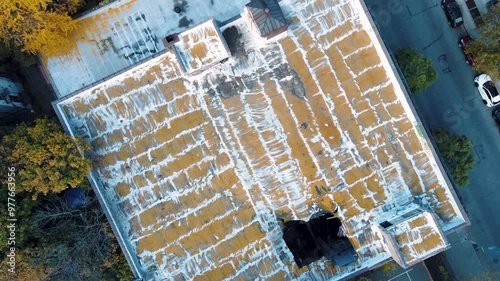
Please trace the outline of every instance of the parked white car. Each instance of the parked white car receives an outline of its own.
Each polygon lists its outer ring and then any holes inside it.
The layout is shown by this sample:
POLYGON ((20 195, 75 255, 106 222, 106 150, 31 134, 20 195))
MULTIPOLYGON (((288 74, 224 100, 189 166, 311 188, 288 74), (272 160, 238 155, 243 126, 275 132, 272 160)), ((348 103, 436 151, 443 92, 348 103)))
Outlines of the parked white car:
POLYGON ((492 107, 500 104, 500 96, 498 86, 492 80, 490 76, 486 74, 481 74, 474 79, 474 83, 482 97, 483 101, 488 107, 492 107))

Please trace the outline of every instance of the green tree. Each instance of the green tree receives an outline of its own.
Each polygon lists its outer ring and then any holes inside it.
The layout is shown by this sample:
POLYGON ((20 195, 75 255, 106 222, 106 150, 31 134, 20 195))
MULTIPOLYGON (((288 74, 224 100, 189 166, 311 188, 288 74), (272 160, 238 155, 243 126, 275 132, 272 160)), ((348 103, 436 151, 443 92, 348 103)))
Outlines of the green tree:
POLYGON ((500 5, 496 5, 489 10, 488 13, 482 16, 484 24, 480 26, 481 36, 476 40, 467 45, 467 51, 473 54, 476 63, 475 68, 480 72, 484 72, 488 74, 496 81, 500 80, 500 5))
POLYGON ((77 10, 78 6, 82 4, 83 0, 4 0, 0 2, 0 39, 8 46, 12 49, 18 48, 25 52, 33 54, 41 52, 48 54, 56 52, 59 47, 68 43, 67 35, 72 31, 76 29, 76 22, 69 16, 77 10))
POLYGON ((426 88, 434 82, 438 78, 437 73, 434 69, 430 60, 430 59, 424 57, 419 54, 418 50, 411 48, 402 48, 397 51, 396 56, 397 61, 412 93, 416 95, 421 91, 426 88))
POLYGON ((0 144, 0 154, 4 156, 8 166, 13 166, 18 171, 16 175, 16 186, 18 190, 32 193, 35 200, 39 194, 58 193, 68 188, 69 186, 74 187, 87 182, 85 176, 90 172, 91 164, 90 160, 86 159, 81 156, 80 152, 85 153, 90 149, 90 145, 80 138, 73 139, 64 132, 59 124, 54 121, 46 119, 36 119, 33 127, 23 123, 16 127, 13 132, 8 135, 4 136, 0 144))
POLYGON ((473 145, 471 141, 468 137, 461 135, 456 135, 449 133, 439 127, 438 129, 431 130, 440 153, 444 159, 450 172, 458 186, 462 187, 467 185, 469 182, 469 172, 474 166, 476 160, 473 154, 473 145))

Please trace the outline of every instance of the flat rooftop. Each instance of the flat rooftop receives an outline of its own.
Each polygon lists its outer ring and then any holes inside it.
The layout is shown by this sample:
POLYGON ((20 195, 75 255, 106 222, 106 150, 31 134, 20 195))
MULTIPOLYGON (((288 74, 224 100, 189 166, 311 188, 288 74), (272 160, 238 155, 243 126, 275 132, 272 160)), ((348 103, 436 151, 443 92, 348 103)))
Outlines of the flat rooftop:
MULTIPOLYGON (((336 0, 314 1, 282 0, 280 4, 290 26, 286 37, 257 49, 258 42, 248 20, 243 17, 221 28, 235 27, 241 35, 237 42, 244 52, 194 77, 183 72, 174 53, 168 51, 104 82, 55 102, 55 107, 62 122, 71 134, 83 136, 92 143, 93 179, 118 227, 132 261, 146 280, 183 279, 217 280, 233 277, 247 280, 308 278, 338 280, 390 259, 391 255, 382 239, 370 227, 406 209, 409 203, 415 203, 435 213, 440 227, 445 231, 464 224, 464 217, 425 140, 416 126, 416 120, 359 1, 336 0), (306 267, 298 268, 282 237, 281 220, 307 220, 318 211, 336 211, 359 257, 358 262, 348 267, 338 267, 324 258, 306 267)), ((421 251, 416 246, 406 255, 408 259, 422 258, 443 244, 436 243, 421 251)), ((207 20, 226 4, 215 4, 200 15, 200 22, 207 20)), ((403 231, 398 235, 401 245, 417 245, 413 236, 403 239, 403 231)), ((237 15, 248 1, 231 1, 237 15)), ((157 1, 122 1, 143 7, 157 1)), ((65 76, 56 71, 51 75, 62 81, 65 76)), ((116 17, 128 18, 128 12, 116 17)), ((428 231, 424 224, 419 232, 428 231)), ((420 226, 420 221, 409 222, 420 226)))
POLYGON ((216 23, 213 19, 211 19, 202 23, 179 34, 179 42, 174 45, 174 47, 179 63, 187 73, 191 73, 198 72, 219 62, 230 57, 230 53, 223 37, 222 36, 216 23))
POLYGON ((100 82, 117 72, 157 55, 166 49, 161 40, 171 34, 183 31, 189 26, 193 26, 212 18, 221 23, 242 12, 247 1, 228 1, 214 0, 210 1, 202 0, 190 0, 186 1, 178 0, 119 0, 89 13, 82 17, 77 19, 77 29, 71 34, 68 46, 61 46, 59 54, 41 55, 47 73, 58 96, 62 97, 86 87, 100 82), (175 6, 181 8, 180 14, 174 11, 175 6))
POLYGON ((446 239, 430 213, 426 212, 414 217, 397 225, 393 226, 390 232, 394 237, 403 255, 404 260, 408 265, 418 261, 419 257, 425 256, 429 253, 436 252, 440 250, 447 249, 448 245, 446 239))

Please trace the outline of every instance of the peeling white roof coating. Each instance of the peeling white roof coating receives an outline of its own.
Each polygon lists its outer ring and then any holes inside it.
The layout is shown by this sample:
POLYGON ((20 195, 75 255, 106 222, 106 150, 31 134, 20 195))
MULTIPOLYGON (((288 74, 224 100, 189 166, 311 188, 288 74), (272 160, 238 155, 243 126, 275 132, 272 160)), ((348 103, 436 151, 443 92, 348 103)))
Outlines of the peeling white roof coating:
POLYGON ((411 264, 424 258, 441 251, 447 249, 448 245, 446 239, 441 231, 432 214, 428 212, 423 212, 423 213, 401 222, 391 227, 389 231, 393 236, 403 255, 404 260, 407 264, 411 264))
MULTIPOLYGON (((92 143, 93 180, 117 226, 126 252, 141 276, 147 280, 301 279, 338 280, 388 260, 391 256, 382 239, 370 226, 407 211, 410 201, 437 214, 439 227, 446 231, 464 223, 464 217, 433 156, 415 124, 416 120, 369 22, 358 1, 334 0, 312 1, 284 0, 280 3, 290 27, 282 39, 264 44, 255 37, 245 16, 220 29, 236 28, 240 35, 227 42, 239 46, 230 59, 194 76, 184 73, 174 53, 170 50, 106 81, 58 101, 55 106, 61 120, 71 134, 84 136, 92 143), (360 260, 347 267, 339 267, 324 258, 306 267, 298 268, 282 237, 280 221, 294 219, 307 220, 318 211, 336 211, 360 260)), ((234 17, 243 10, 246 1, 225 2, 214 0, 198 18, 202 22, 217 14, 224 18, 234 17)), ((144 7, 158 1, 123 1, 117 9, 130 3, 135 7, 144 7)), ((421 258, 433 251, 427 251, 416 258, 421 258)))

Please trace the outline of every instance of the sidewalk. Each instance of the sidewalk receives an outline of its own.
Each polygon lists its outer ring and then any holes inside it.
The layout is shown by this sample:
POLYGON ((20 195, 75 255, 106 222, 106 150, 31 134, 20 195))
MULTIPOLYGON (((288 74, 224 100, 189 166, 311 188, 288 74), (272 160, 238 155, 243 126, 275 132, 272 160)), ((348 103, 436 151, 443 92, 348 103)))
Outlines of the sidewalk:
POLYGON ((464 240, 462 237, 466 236, 465 230, 461 229, 447 236, 448 240, 452 247, 444 253, 445 261, 450 273, 456 280, 461 281, 471 280, 475 276, 481 276, 484 272, 483 267, 471 242, 464 240))
POLYGON ((411 267, 407 269, 403 269, 393 261, 391 266, 387 265, 378 268, 367 272, 351 280, 363 280, 362 277, 375 281, 433 281, 433 280, 428 271, 425 264, 422 262, 418 263, 411 267))
POLYGON ((467 1, 470 7, 474 2, 477 8, 474 12, 473 10, 472 13, 479 12, 482 16, 488 11, 487 7, 491 0, 455 0, 460 7, 463 15, 464 23, 464 27, 467 33, 473 38, 477 38, 480 34, 476 24, 467 3, 467 1))

